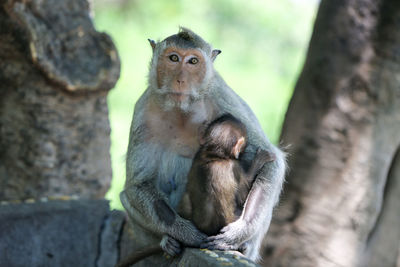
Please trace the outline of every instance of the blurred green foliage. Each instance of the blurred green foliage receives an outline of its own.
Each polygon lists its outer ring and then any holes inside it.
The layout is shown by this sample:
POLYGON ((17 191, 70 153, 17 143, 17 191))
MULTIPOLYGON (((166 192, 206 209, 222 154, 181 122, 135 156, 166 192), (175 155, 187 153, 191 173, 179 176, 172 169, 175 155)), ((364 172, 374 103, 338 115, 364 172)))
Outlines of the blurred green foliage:
POLYGON ((95 24, 98 30, 106 32, 111 35, 118 49, 122 66, 120 79, 115 88, 110 92, 108 100, 112 132, 111 136, 112 144, 111 150, 113 174, 112 186, 106 197, 111 200, 111 208, 122 209, 118 195, 122 190, 125 178, 125 157, 128 141, 129 129, 135 102, 146 88, 148 65, 151 58, 151 48, 146 38, 160 40, 177 32, 179 26, 188 27, 200 35, 215 48, 222 50, 215 63, 215 67, 226 81, 239 95, 243 97, 257 115, 267 135, 273 143, 278 143, 279 135, 285 112, 298 76, 303 64, 318 2, 317 0, 284 0, 278 1, 246 0, 200 0, 196 1, 184 0, 171 1, 153 0, 124 0, 94 0, 95 24))

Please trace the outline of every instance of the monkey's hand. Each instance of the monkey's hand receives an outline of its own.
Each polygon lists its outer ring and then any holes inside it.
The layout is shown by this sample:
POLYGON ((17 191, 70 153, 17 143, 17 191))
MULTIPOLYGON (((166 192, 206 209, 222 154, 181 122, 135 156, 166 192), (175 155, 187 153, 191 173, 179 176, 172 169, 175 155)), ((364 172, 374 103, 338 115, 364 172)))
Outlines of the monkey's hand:
POLYGON ((201 244, 206 240, 207 236, 207 235, 198 230, 191 222, 178 216, 177 215, 177 219, 173 226, 168 234, 172 236, 176 239, 183 243, 185 246, 194 247, 200 247, 201 244))
POLYGON ((180 242, 168 235, 163 235, 163 237, 160 243, 160 246, 163 250, 165 252, 169 255, 175 257, 173 256, 179 255, 182 251, 180 242))
POLYGON ((241 244, 246 241, 246 237, 247 237, 245 233, 246 225, 245 221, 241 219, 236 220, 236 221, 229 224, 221 229, 220 234, 213 236, 208 237, 200 246, 202 248, 206 248, 212 250, 238 250, 241 244))

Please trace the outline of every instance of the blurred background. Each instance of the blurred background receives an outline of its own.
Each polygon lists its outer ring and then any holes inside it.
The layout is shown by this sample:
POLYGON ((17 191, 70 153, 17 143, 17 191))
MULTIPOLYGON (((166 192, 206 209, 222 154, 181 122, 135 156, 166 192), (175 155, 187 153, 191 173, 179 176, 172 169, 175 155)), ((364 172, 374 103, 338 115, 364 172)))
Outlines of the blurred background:
POLYGON ((108 100, 112 143, 111 150, 113 174, 112 186, 106 197, 111 201, 111 208, 122 209, 119 199, 125 180, 125 156, 128 143, 129 130, 135 102, 146 88, 148 67, 151 57, 151 47, 146 39, 162 40, 168 36, 177 33, 179 26, 184 26, 191 29, 222 52, 215 61, 215 67, 225 80, 249 105, 258 117, 265 132, 273 143, 278 144, 281 125, 297 78, 302 68, 319 0, 282 0, 278 1, 268 0, 200 0, 196 1, 184 0, 171 1, 153 0, 94 0, 94 20, 97 30, 106 32, 111 36, 118 49, 121 61, 121 76, 115 88, 109 93, 108 100))

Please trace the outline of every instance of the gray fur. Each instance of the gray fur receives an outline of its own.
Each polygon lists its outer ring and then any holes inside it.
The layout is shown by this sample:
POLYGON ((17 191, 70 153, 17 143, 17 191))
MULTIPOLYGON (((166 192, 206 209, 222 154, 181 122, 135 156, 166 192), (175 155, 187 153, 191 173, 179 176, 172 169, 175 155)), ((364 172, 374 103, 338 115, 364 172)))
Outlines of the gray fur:
POLYGON ((209 57, 211 57, 212 49, 210 45, 206 42, 199 36, 192 31, 186 28, 182 27, 180 27, 180 29, 178 33, 174 35, 170 36, 163 40, 163 42, 165 42, 167 46, 174 46, 186 49, 189 48, 196 48, 200 49, 206 53, 209 57))
MULTIPOLYGON (((207 239, 206 244, 215 249, 238 249, 245 246, 245 255, 253 260, 257 260, 262 238, 267 231, 271 220, 273 208, 278 201, 284 179, 286 165, 284 153, 270 143, 263 131, 255 115, 248 106, 223 80, 214 70, 212 63, 212 47, 192 32, 182 28, 178 34, 167 38, 162 42, 156 44, 151 65, 149 77, 149 86, 136 104, 132 124, 126 163, 127 177, 125 189, 121 194, 121 200, 136 229, 143 228, 154 236, 158 237, 159 242, 165 233, 187 246, 198 246, 203 243, 206 236, 197 230, 192 223, 182 218, 175 211, 176 220, 170 225, 159 218, 154 210, 153 202, 161 200, 165 201, 172 209, 176 208, 184 192, 192 159, 164 149, 160 145, 146 141, 143 137, 147 129, 144 123, 144 107, 156 88, 156 75, 155 71, 158 57, 166 47, 173 45, 188 46, 196 44, 209 56, 209 73, 203 83, 207 85, 207 91, 203 93, 202 98, 211 98, 215 106, 214 114, 206 119, 210 121, 226 113, 230 113, 245 124, 248 135, 248 143, 247 150, 254 152, 259 147, 276 155, 276 161, 266 163, 262 171, 257 177, 249 194, 257 191, 261 193, 257 201, 257 210, 253 212, 250 221, 245 211, 239 219, 222 229, 221 234, 207 239), (174 41, 179 34, 192 39, 193 44, 189 44, 188 40, 174 41)), ((149 241, 144 238, 144 240, 138 240, 138 248, 142 248, 149 241)))

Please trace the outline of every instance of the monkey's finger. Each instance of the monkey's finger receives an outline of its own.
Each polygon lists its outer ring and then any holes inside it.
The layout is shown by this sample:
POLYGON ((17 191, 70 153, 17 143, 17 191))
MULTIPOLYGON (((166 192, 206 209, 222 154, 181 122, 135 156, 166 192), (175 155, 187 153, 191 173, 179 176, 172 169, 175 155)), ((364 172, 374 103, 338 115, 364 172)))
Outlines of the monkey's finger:
POLYGON ((202 248, 216 249, 219 250, 228 250, 237 249, 238 245, 241 242, 236 242, 234 238, 232 238, 229 234, 225 233, 221 234, 219 234, 215 236, 211 236, 206 239, 202 244, 202 248))
POLYGON ((204 242, 208 242, 221 241, 227 239, 227 235, 221 231, 220 234, 214 236, 210 236, 205 239, 204 242))
POLYGON ((174 257, 175 256, 179 255, 181 253, 182 249, 179 247, 169 246, 171 247, 167 247, 166 252, 170 255, 174 257))
POLYGON ((169 255, 171 256, 175 256, 181 253, 181 246, 180 242, 168 235, 164 235, 161 242, 160 241, 160 246, 163 250, 165 252, 169 255))
POLYGON ((163 248, 164 251, 171 256, 175 256, 181 253, 182 250, 180 245, 179 243, 171 242, 167 242, 163 248))
POLYGON ((216 236, 211 236, 207 237, 204 241, 205 243, 215 241, 213 240, 217 240, 221 238, 221 235, 214 235, 216 236))
POLYGON ((178 241, 174 240, 173 241, 168 243, 168 246, 175 251, 180 251, 181 247, 181 245, 178 241))
POLYGON ((217 244, 221 242, 221 240, 217 239, 217 236, 212 236, 214 237, 210 237, 205 240, 200 246, 200 248, 209 248, 211 246, 215 246, 213 245, 217 244))
POLYGON ((225 233, 231 231, 231 229, 230 225, 229 225, 225 227, 220 230, 220 235, 225 233))
POLYGON ((172 238, 170 238, 167 240, 167 244, 172 246, 174 247, 178 247, 179 249, 180 245, 180 242, 172 238))

